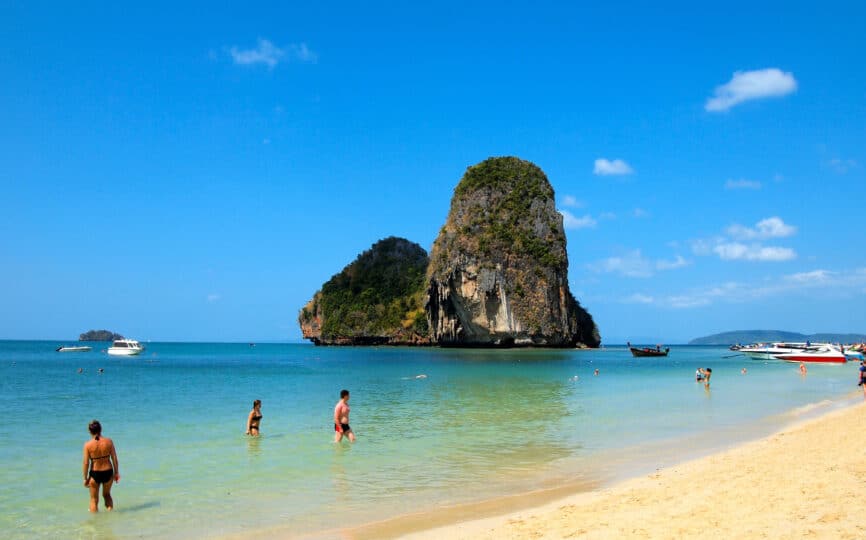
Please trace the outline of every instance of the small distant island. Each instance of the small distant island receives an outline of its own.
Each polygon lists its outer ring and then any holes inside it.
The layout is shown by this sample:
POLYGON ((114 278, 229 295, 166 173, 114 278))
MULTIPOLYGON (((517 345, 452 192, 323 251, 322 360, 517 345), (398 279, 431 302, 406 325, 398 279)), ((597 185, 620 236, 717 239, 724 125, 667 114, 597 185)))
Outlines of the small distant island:
POLYGON ((739 330, 725 332, 697 338, 690 341, 688 345, 725 345, 767 342, 807 342, 854 343, 866 342, 866 334, 836 333, 822 333, 806 334, 788 331, 772 330, 739 330))
POLYGON ((102 329, 104 330, 91 330, 80 334, 79 341, 111 341, 123 339, 125 338, 120 334, 102 329))

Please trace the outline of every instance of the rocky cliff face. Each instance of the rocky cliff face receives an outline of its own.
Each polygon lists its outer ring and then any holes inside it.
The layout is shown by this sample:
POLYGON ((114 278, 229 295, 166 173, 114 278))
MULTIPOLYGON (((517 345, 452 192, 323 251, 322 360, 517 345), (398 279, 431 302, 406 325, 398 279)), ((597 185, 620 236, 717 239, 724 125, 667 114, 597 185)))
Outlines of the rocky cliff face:
POLYGON ((332 277, 301 311, 298 318, 304 338, 318 345, 427 345, 431 343, 424 309, 425 273, 428 263, 427 252, 418 245, 402 238, 390 237, 376 243, 340 272, 332 277))
POLYGON ((512 157, 489 159, 469 168, 455 189, 448 218, 433 246, 428 269, 426 311, 432 339, 442 346, 548 346, 552 347, 599 346, 600 336, 591 316, 575 299, 569 289, 567 278, 568 263, 562 217, 555 209, 554 192, 544 173, 532 163, 512 157))

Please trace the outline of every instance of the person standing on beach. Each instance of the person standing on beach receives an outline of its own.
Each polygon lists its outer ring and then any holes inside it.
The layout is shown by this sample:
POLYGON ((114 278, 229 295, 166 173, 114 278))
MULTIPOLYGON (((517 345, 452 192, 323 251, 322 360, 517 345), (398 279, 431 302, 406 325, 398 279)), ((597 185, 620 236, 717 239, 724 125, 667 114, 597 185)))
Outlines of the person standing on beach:
POLYGON ((84 478, 84 486, 90 489, 90 512, 98 512, 99 492, 99 486, 102 485, 102 491, 105 507, 110 512, 113 508, 113 500, 111 496, 111 489, 113 482, 120 482, 119 465, 115 448, 112 440, 101 435, 101 423, 94 419, 88 426, 92 439, 84 444, 83 451, 83 462, 82 467, 84 478))
POLYGON ((708 367, 704 369, 704 385, 706 389, 710 389, 710 380, 712 373, 712 369, 708 367))
POLYGON ((260 433, 260 422, 263 417, 261 413, 261 400, 257 399, 253 403, 253 408, 248 417, 246 432, 245 435, 258 436, 260 433))
POLYGON ((807 373, 807 369, 804 363, 802 361, 799 366, 799 371, 801 375, 806 375, 807 373))
POLYGON ((704 374, 704 369, 699 367, 696 371, 695 374, 695 378, 696 382, 700 382, 704 379, 705 373, 704 374))
POLYGON ((340 442, 344 436, 348 438, 351 443, 355 443, 355 436, 349 424, 349 418, 350 408, 348 404, 350 394, 348 390, 344 389, 340 391, 340 399, 337 403, 334 410, 334 415, 335 443, 340 442))

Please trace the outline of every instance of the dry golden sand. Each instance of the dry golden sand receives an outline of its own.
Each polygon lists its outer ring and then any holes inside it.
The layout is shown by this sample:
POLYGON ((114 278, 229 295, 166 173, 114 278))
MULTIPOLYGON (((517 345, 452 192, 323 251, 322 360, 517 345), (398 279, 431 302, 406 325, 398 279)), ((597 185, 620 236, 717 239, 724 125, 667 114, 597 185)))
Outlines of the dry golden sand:
POLYGON ((465 522, 411 534, 404 538, 415 540, 445 539, 676 538, 805 538, 866 539, 866 404, 860 404, 784 430, 769 437, 716 454, 662 470, 649 476, 633 479, 603 490, 571 496, 543 506, 488 519, 465 522))

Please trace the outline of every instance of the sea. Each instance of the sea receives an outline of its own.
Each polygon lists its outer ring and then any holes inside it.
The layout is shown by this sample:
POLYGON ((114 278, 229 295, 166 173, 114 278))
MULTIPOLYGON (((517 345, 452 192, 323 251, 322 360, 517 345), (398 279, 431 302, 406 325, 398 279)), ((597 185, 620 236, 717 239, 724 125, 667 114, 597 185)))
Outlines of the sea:
POLYGON ((57 353, 57 341, 0 341, 0 530, 5 538, 220 538, 269 537, 340 538, 346 529, 413 516, 427 516, 510 495, 593 489, 766 435, 783 427, 863 399, 857 385, 857 364, 809 366, 804 376, 795 364, 746 358, 721 347, 672 346, 668 358, 633 358, 625 346, 591 350, 484 350, 478 349, 317 347, 301 344, 149 343, 139 357, 111 357, 104 352, 109 343, 94 343, 92 353, 57 353), (118 450, 121 480, 113 489, 115 511, 88 514, 88 492, 81 482, 82 449, 92 419, 98 419, 118 450), (350 390, 351 424, 358 442, 334 444, 333 410, 342 388, 350 390), (244 436, 246 421, 254 399, 263 400, 260 438, 244 436), (697 367, 713 368, 710 390, 694 381, 697 367))

